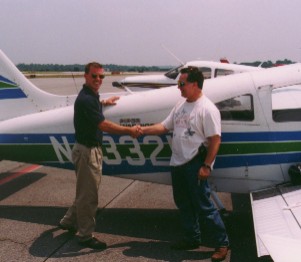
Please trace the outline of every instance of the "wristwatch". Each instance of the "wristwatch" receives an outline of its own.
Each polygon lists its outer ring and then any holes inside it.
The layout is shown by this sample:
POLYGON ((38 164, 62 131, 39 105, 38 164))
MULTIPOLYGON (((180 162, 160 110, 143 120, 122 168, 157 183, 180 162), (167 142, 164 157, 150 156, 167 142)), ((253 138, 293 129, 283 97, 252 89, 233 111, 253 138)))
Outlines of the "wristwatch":
POLYGON ((205 163, 204 164, 203 162, 202 167, 205 167, 210 170, 208 171, 211 171, 211 166, 205 163))

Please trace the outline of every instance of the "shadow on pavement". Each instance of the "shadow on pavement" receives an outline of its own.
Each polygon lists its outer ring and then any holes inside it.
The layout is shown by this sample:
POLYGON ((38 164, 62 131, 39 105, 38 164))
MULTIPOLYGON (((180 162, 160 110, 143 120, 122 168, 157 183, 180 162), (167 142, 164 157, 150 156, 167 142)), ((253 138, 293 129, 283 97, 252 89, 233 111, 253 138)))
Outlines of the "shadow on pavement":
MULTIPOLYGON (((123 254, 130 258, 144 258, 168 261, 198 260, 207 259, 212 255, 212 248, 202 247, 202 250, 182 251, 173 251, 169 249, 170 243, 180 238, 181 236, 180 222, 177 210, 155 209, 114 209, 107 208, 98 210, 96 232, 121 237, 138 238, 142 241, 132 240, 112 244, 109 248, 119 248, 124 247, 123 254)), ((71 257, 80 256, 88 253, 99 252, 92 250, 81 250, 75 237, 57 228, 56 225, 65 213, 68 208, 50 207, 1 206, 0 207, 0 218, 53 226, 54 228, 44 231, 32 244, 29 251, 33 256, 40 257, 71 257), (57 252, 63 245, 64 249, 57 252)), ((227 228, 231 244, 231 262, 247 262, 262 261, 257 258, 256 249, 250 203, 248 195, 233 194, 233 210, 238 210, 225 214, 223 218, 227 228)))
MULTIPOLYGON (((42 178, 46 176, 46 174, 44 173, 33 172, 24 175, 7 183, 0 185, 0 201, 6 198, 24 188, 34 183, 42 178)), ((7 176, 12 176, 15 174, 13 173, 9 172, 7 173, 2 173, 0 174, 2 178, 6 177, 7 176)))

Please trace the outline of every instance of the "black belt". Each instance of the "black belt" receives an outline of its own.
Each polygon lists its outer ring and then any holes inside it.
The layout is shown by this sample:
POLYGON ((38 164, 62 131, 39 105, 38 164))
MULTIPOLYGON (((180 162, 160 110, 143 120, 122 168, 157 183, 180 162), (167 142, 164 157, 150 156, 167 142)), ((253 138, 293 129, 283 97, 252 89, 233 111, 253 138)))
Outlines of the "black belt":
POLYGON ((97 147, 101 147, 102 144, 99 142, 84 141, 77 141, 78 143, 83 145, 89 148, 97 147))
POLYGON ((198 159, 198 160, 200 163, 204 162, 207 155, 207 149, 202 143, 201 145, 198 149, 198 152, 192 159, 185 163, 181 165, 175 167, 181 167, 179 168, 185 167, 198 159))

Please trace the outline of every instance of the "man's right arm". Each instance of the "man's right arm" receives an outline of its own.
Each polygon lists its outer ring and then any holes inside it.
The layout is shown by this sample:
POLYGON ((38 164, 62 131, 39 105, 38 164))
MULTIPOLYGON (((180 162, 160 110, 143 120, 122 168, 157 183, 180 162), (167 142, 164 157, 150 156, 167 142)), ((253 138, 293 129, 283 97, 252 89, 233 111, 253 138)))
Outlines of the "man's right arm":
POLYGON ((158 123, 153 125, 147 126, 145 126, 141 127, 142 131, 144 135, 158 135, 163 134, 168 132, 169 130, 162 125, 164 124, 158 123))
POLYGON ((140 126, 131 126, 133 127, 122 126, 108 120, 104 120, 98 124, 98 128, 103 131, 106 132, 113 134, 122 135, 126 134, 130 135, 135 138, 141 135, 141 131, 140 126))

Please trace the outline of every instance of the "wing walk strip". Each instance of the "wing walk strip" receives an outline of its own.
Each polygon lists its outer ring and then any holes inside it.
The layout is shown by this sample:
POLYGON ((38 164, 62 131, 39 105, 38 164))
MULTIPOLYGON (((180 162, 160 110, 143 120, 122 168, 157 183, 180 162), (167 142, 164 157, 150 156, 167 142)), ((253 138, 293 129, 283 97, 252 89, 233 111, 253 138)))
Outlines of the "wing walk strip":
POLYGON ((301 233, 301 186, 294 186, 286 184, 277 187, 250 193, 251 200, 255 232, 258 257, 270 255, 275 262, 300 261, 301 233))

